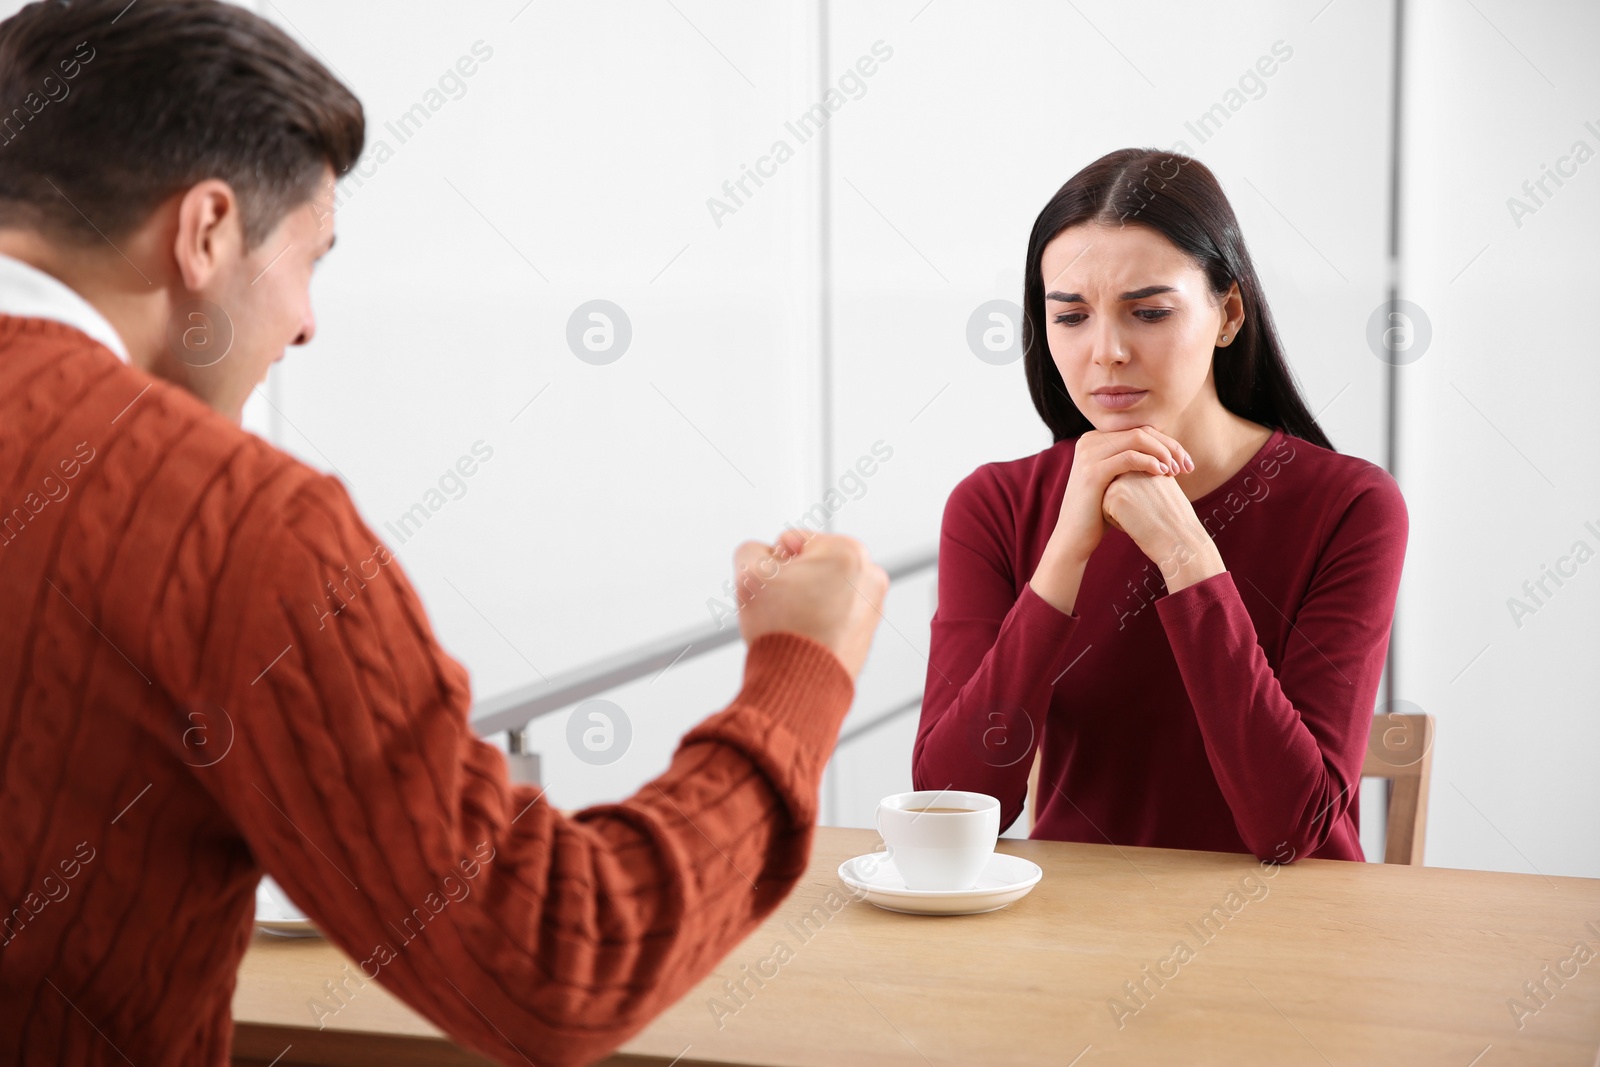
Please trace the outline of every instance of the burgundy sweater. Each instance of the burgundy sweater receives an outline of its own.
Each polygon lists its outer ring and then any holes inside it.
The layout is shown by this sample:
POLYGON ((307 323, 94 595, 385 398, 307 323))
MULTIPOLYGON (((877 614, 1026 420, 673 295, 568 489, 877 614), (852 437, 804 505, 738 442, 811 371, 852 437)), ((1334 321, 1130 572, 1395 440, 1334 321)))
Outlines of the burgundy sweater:
POLYGON ((1003 828, 1021 813, 1033 757, 1042 740, 1040 803, 1031 837, 1046 839, 1253 853, 1262 859, 1333 858, 1360 860, 1358 786, 1388 641, 1408 534, 1408 515, 1396 481, 1379 466, 1311 444, 1277 429, 1257 454, 1221 486, 1192 503, 1229 569, 1170 594, 1157 567, 1126 534, 1111 527, 1089 560, 1072 614, 1054 609, 1028 585, 1058 517, 1076 443, 1068 439, 1027 458, 983 465, 956 485, 944 512, 926 688, 913 761, 915 789, 972 789, 1001 799, 1003 828))
POLYGON ((465 1046, 505 1064, 573 1065, 598 1059, 687 992, 780 903, 806 868, 822 774, 854 692, 850 676, 829 649, 797 634, 769 634, 751 644, 739 694, 683 738, 664 774, 629 797, 563 817, 534 787, 510 783, 502 754, 473 735, 467 672, 440 647, 405 573, 359 516, 345 489, 59 322, 0 314, 0 1064, 227 1064, 236 969, 252 935, 256 885, 265 871, 361 969, 465 1046))

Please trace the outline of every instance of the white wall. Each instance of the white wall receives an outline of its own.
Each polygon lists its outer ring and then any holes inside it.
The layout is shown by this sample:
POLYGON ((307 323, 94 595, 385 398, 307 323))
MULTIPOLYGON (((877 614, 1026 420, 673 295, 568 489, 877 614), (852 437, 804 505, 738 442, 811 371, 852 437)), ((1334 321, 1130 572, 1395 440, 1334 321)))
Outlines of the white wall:
MULTIPOLYGON (((1115 146, 1146 144, 1193 150, 1219 174, 1247 231, 1307 396, 1342 449, 1383 461, 1385 367, 1351 343, 1384 293, 1389 85, 1381 76, 1341 90, 1350 62, 1386 71, 1388 5, 1349 4, 1322 15, 1269 3, 1231 5, 1232 17, 1170 4, 1155 34, 1146 17, 1109 5, 879 3, 740 8, 646 3, 601 11, 508 4, 446 11, 415 3, 378 22, 359 9, 285 1, 262 8, 323 55, 361 94, 372 120, 373 164, 345 185, 340 247, 318 278, 319 338, 273 381, 286 446, 342 472, 373 519, 395 521, 474 440, 490 443, 496 458, 400 552, 446 643, 469 665, 480 693, 494 694, 705 619, 738 539, 772 537, 879 441, 894 455, 833 520, 887 558, 933 544, 948 489, 978 463, 1030 453, 1050 443, 1027 398, 1020 362, 996 368, 966 346, 966 320, 986 300, 1019 299, 1026 234, 1042 202, 1077 169, 1115 146), (610 367, 584 365, 562 343, 571 309, 598 295, 624 306, 635 328, 634 348, 610 367), (494 56, 403 146, 386 129, 480 38, 494 56), (1190 126, 1278 44, 1289 53, 1220 130, 1203 140, 1190 126), (795 152, 733 214, 714 220, 705 202, 768 155, 779 138, 795 152), (864 71, 821 136, 802 141, 791 125, 849 70, 864 71), (396 151, 378 164, 378 139, 396 151)), ((636 728, 630 752, 597 770, 568 751, 563 713, 529 731, 559 804, 587 804, 635 787, 665 764, 677 736, 737 686, 736 650, 612 694, 636 728)), ((928 574, 894 590, 847 732, 902 703, 922 685, 933 585, 928 574)), ((864 735, 840 755, 824 789, 826 819, 868 825, 877 796, 909 786, 914 711, 864 735)))
MULTIPOLYGON (((994 298, 1020 301, 1027 235, 1041 206, 1074 172, 1108 151, 1134 144, 1194 152, 1217 174, 1239 215, 1307 400, 1339 448, 1383 463, 1386 374, 1358 339, 1384 292, 1389 84, 1382 76, 1347 85, 1352 63, 1384 73, 1390 42, 1387 4, 1343 4, 1311 22, 1315 9, 1271 3, 1212 5, 1168 4, 1156 23, 1137 7, 1107 4, 1071 6, 1016 4, 835 4, 830 54, 841 71, 879 37, 894 45, 894 56, 866 96, 841 114, 834 129, 835 360, 838 365, 834 449, 842 456, 876 435, 897 442, 893 469, 847 520, 880 553, 936 540, 944 499, 955 482, 982 462, 1030 454, 1051 443, 1028 398, 1021 361, 996 368, 976 358, 966 344, 966 324, 975 307, 994 298), (1280 42, 1289 56, 1204 142, 1189 127, 1280 42)), ((913 713, 852 745, 829 784, 838 820, 868 826, 877 797, 910 786, 909 756, 917 719, 913 713)), ((880 634, 875 654, 894 653, 897 685, 870 686, 847 728, 921 684, 926 660, 904 654, 907 642, 893 631, 880 634)), ((915 627, 898 625, 924 651, 930 602, 917 590, 915 627)), ((1382 814, 1381 796, 1371 795, 1363 805, 1382 814)))
MULTIPOLYGON (((1600 563, 1585 566, 1518 628, 1505 602, 1581 539, 1600 551, 1593 409, 1600 387, 1590 326, 1600 164, 1588 164, 1517 227, 1504 202, 1580 139, 1600 149, 1599 15, 1583 3, 1407 0, 1401 260, 1388 260, 1394 0, 1121 4, 894 2, 752 5, 703 0, 592 5, 258 2, 252 5, 318 52, 362 96, 370 122, 367 176, 345 181, 338 251, 318 269, 316 341, 279 366, 246 420, 313 464, 338 471, 420 589, 441 641, 470 668, 477 693, 488 697, 708 619, 738 540, 773 537, 880 439, 895 452, 833 521, 885 558, 934 544, 947 491, 978 463, 1032 453, 1050 442, 1027 400, 1021 363, 992 367, 967 349, 966 320, 983 301, 1019 298, 1027 232, 1045 199, 1079 168, 1117 146, 1148 145, 1192 151, 1218 174, 1241 221, 1305 396, 1339 449, 1386 463, 1389 367, 1367 345, 1367 324, 1394 280, 1432 323, 1431 348, 1398 372, 1398 457, 1413 528, 1395 631, 1394 694, 1439 718, 1428 857, 1433 864, 1600 876, 1595 644, 1600 563), (605 367, 580 361, 564 339, 573 309, 598 297, 623 307, 633 327, 631 348, 605 367), (404 545, 388 528, 480 440, 494 456, 404 545), (1190 126, 1281 41, 1293 54, 1203 143, 1190 126), (820 137, 802 143, 786 126, 867 55, 877 62, 820 137), (479 42, 492 51, 404 144, 388 128, 479 42), (719 226, 706 205, 782 137, 795 153, 719 226)), ((575 807, 629 793, 664 767, 678 736, 737 689, 742 650, 735 646, 610 693, 634 726, 630 749, 613 764, 593 768, 568 749, 565 712, 530 728, 556 804, 575 807)), ((933 588, 927 575, 895 588, 846 731, 901 703, 922 685, 933 588)), ((828 822, 868 826, 877 796, 909 787, 914 710, 865 734, 837 754, 823 792, 828 822)), ((1381 797, 1364 790, 1368 854, 1377 854, 1381 797)))
POLYGON ((1560 561, 1582 541, 1584 558, 1600 551, 1600 475, 1596 474, 1600 359, 1592 317, 1600 270, 1594 255, 1600 216, 1600 79, 1593 53, 1600 40, 1600 9, 1588 3, 1460 5, 1429 0, 1417 4, 1407 57, 1403 295, 1423 309, 1434 331, 1431 348, 1401 370, 1400 479, 1411 509, 1412 539, 1396 625, 1401 695, 1439 718, 1427 858, 1432 864, 1600 876, 1600 562, 1560 561), (1571 575, 1532 598, 1522 590, 1559 565, 1571 575), (1568 176, 1530 197, 1522 183, 1539 181, 1546 167, 1566 169, 1568 176), (1580 141, 1588 162, 1563 161, 1580 141), (1512 597, 1534 610, 1514 618, 1512 597), (1511 197, 1534 210, 1512 213, 1511 197))

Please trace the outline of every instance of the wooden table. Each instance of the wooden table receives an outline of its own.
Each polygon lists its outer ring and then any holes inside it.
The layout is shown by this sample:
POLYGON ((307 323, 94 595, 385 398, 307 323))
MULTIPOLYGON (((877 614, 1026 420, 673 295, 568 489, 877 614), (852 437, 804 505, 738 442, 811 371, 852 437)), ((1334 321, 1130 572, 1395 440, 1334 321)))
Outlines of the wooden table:
MULTIPOLYGON (((1311 860, 1269 869, 1242 855, 1001 839, 1000 850, 1034 860, 1046 873, 1030 895, 999 912, 967 917, 920 917, 886 912, 852 896, 835 873, 840 861, 880 846, 875 830, 821 828, 807 875, 780 907, 703 982, 605 1063, 611 1067, 730 1064, 839 1067, 1146 1064, 1403 1065, 1586 1067, 1600 1066, 1600 880, 1311 860), (723 983, 745 979, 745 966, 773 976, 735 1000, 723 983), (1573 957, 1580 941, 1596 953, 1587 963, 1573 957), (1543 981, 1542 1005, 1523 984, 1543 981)), ((233 1004, 239 1062, 291 1064, 480 1064, 373 982, 318 1033, 305 1002, 347 959, 323 939, 285 941, 258 934, 243 963, 233 1004)))

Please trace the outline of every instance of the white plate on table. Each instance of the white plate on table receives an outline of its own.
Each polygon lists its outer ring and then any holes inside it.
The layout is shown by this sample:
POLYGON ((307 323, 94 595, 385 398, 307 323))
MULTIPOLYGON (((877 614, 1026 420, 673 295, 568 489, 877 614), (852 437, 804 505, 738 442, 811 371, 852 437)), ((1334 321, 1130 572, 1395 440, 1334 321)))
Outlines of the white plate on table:
POLYGON ((910 914, 959 915, 979 914, 1001 909, 1026 895, 1042 878, 1042 868, 1023 858, 997 852, 992 854, 973 888, 964 890, 910 890, 885 852, 875 852, 847 860, 838 867, 839 878, 847 885, 862 892, 869 902, 882 909, 910 914))
POLYGON ((256 903, 255 924, 265 932, 284 937, 307 937, 320 936, 320 932, 312 925, 307 916, 292 904, 280 886, 270 876, 263 876, 256 889, 256 903))

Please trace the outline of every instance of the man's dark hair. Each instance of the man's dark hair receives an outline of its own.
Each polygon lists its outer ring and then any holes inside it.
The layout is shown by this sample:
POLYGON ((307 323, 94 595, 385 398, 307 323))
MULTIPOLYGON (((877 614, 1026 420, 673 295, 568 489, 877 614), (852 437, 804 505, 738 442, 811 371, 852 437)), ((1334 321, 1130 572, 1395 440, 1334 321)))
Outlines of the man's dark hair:
POLYGON ((363 108, 349 89, 281 30, 253 13, 217 0, 38 0, 0 24, 0 227, 27 227, 72 242, 114 240, 136 229, 162 201, 204 179, 226 180, 238 197, 246 246, 255 248, 292 208, 312 200, 328 166, 340 177, 360 158, 365 136, 363 108))

